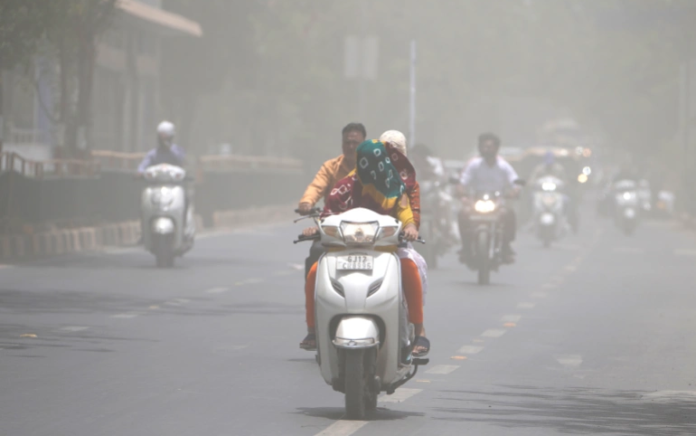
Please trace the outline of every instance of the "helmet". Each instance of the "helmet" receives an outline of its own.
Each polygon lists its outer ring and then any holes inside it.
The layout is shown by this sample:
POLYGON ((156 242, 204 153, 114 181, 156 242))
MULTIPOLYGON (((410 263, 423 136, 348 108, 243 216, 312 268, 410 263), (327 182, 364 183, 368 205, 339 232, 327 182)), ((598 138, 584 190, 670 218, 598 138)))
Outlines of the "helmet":
POLYGON ((172 139, 175 135, 175 128, 174 124, 168 121, 163 121, 158 125, 157 130, 158 136, 164 139, 172 139))
POLYGON ((402 154, 407 155, 406 139, 404 134, 402 132, 395 130, 390 130, 383 133, 379 138, 380 142, 385 143, 389 143, 396 147, 402 154))

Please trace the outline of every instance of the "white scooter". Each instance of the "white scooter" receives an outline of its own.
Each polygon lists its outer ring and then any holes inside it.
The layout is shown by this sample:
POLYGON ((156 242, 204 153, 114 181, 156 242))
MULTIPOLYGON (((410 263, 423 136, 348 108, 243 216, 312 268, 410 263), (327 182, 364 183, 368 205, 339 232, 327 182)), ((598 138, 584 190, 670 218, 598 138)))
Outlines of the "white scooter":
POLYGON ((535 232, 542 242, 545 247, 550 246, 552 242, 557 240, 569 231, 569 224, 565 213, 563 189, 563 182, 555 176, 545 176, 540 178, 535 181, 534 203, 535 232))
MULTIPOLYGON (((317 359, 323 379, 336 390, 345 394, 345 404, 348 419, 363 419, 366 413, 376 408, 378 394, 383 391, 390 395, 415 375, 419 365, 427 365, 428 359, 411 358, 411 352, 414 341, 413 325, 408 322, 406 302, 402 292, 400 264, 396 251, 400 243, 401 223, 392 217, 384 216, 363 208, 357 208, 338 215, 330 216, 318 222, 320 242, 328 249, 318 263, 316 283, 315 304, 317 359)), ((316 238, 303 236, 297 242, 316 238)))
POLYGON ((143 238, 144 247, 156 257, 157 266, 161 268, 172 267, 176 256, 181 256, 192 248, 195 236, 195 222, 192 204, 186 204, 186 171, 181 167, 165 164, 151 166, 142 174, 148 185, 143 191, 141 198, 141 210, 143 238))

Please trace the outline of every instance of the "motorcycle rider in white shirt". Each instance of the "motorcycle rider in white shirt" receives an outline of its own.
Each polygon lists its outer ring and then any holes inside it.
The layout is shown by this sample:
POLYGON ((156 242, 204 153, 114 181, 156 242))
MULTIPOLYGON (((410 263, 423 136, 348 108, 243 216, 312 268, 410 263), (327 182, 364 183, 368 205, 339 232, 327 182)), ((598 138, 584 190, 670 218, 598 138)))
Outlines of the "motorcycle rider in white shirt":
MULTIPOLYGON (((479 136, 478 147, 481 156, 469 161, 460 178, 461 185, 465 188, 464 195, 480 192, 498 192, 514 197, 519 195, 520 187, 514 183, 520 179, 513 167, 498 154, 500 147, 500 139, 495 134, 485 133, 479 136)), ((514 252, 511 247, 511 243, 516 237, 516 214, 512 208, 505 208, 502 218, 503 226, 503 236, 502 253, 504 262, 509 263, 514 262, 514 252)), ((460 254, 460 261, 466 263, 471 252, 470 245, 470 233, 471 223, 466 207, 459 213, 459 224, 462 246, 460 254)))

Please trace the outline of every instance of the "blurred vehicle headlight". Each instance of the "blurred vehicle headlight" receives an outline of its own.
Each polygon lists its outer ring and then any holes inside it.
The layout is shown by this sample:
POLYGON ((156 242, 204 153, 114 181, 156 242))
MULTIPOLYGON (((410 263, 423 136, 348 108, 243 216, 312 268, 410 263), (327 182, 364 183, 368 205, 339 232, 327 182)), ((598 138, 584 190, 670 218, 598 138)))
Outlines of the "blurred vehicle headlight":
POLYGON ((477 200, 474 206, 475 211, 484 214, 493 212, 496 208, 496 205, 494 201, 490 200, 477 200))

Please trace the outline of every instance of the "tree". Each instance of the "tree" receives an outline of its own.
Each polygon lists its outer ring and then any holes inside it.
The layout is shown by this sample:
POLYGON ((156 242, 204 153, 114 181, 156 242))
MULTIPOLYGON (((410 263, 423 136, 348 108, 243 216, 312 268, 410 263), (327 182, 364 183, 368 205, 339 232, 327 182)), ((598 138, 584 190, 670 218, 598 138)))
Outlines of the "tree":
POLYGON ((58 118, 65 126, 64 146, 68 155, 73 156, 77 154, 80 143, 91 145, 91 113, 93 80, 96 57, 96 38, 107 29, 114 12, 116 0, 52 0, 59 11, 53 18, 57 23, 48 31, 48 41, 54 48, 59 60, 60 72, 60 98, 58 118), (75 87, 70 86, 74 81, 75 87))
POLYGON ((27 66, 32 57, 37 51, 40 44, 43 40, 50 25, 55 8, 55 3, 49 2, 18 0, 3 0, 0 4, 0 124, 3 117, 2 70, 9 70, 19 65, 27 66))

